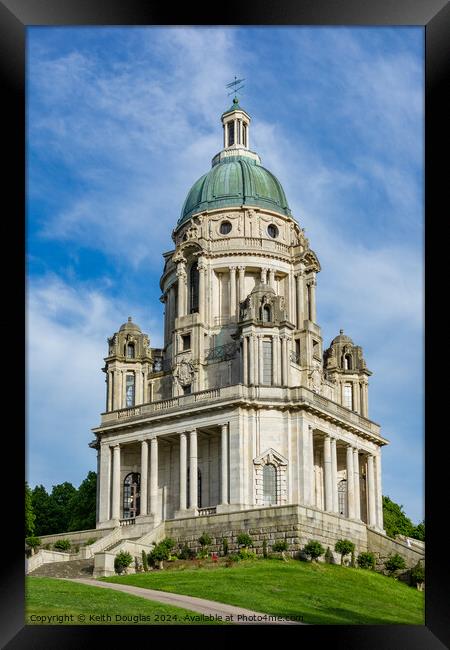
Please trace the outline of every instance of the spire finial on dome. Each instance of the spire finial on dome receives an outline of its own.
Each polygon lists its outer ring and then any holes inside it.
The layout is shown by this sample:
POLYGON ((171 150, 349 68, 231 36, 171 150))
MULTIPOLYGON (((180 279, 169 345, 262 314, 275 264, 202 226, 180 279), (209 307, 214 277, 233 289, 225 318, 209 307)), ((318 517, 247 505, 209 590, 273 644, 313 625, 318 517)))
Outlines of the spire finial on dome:
POLYGON ((341 335, 345 332, 344 331, 343 329, 340 329, 340 333, 341 335))
POLYGON ((128 322, 132 322, 132 318, 130 315, 128 318, 128 322))

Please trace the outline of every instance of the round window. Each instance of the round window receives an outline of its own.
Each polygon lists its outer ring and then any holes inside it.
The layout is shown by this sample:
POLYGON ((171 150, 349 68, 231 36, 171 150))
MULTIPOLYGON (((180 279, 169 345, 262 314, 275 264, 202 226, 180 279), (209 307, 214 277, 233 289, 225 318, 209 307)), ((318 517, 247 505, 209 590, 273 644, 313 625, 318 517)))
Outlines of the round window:
POLYGON ((273 225, 275 224, 270 224, 272 225, 269 225, 267 231, 270 237, 275 238, 278 236, 278 231, 279 233, 277 226, 273 225))
POLYGON ((230 233, 232 229, 232 224, 228 221, 223 221, 220 225, 220 232, 222 235, 226 235, 230 233))

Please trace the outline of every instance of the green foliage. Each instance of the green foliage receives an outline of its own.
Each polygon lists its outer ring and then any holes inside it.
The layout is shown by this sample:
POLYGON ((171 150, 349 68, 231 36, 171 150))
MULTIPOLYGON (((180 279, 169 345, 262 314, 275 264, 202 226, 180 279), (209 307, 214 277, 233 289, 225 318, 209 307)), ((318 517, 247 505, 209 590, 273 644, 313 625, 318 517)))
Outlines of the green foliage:
POLYGON ((248 533, 242 532, 237 537, 237 542, 238 546, 241 546, 247 548, 253 545, 253 541, 251 537, 248 533))
POLYGON ((149 569, 147 555, 145 551, 143 549, 142 551, 142 565, 144 572, 147 572, 149 569))
POLYGON ((66 552, 70 550, 71 544, 70 540, 66 539, 58 539, 53 545, 54 550, 62 551, 66 552))
POLYGON ((69 505, 70 511, 70 516, 67 531, 84 530, 94 529, 96 525, 96 507, 97 477, 96 472, 89 471, 86 478, 82 482, 71 498, 69 505))
POLYGON ((54 530, 50 521, 50 498, 44 486, 42 485, 37 485, 31 492, 31 498, 33 511, 35 515, 35 525, 34 534, 39 536, 61 532, 60 530, 54 530))
POLYGON ((404 558, 398 554, 393 554, 386 560, 384 564, 386 569, 391 576, 398 570, 405 569, 406 565, 404 558))
POLYGON ((197 559, 207 559, 209 555, 208 549, 206 547, 202 547, 202 549, 196 554, 197 559))
POLYGON ((363 569, 367 569, 374 570, 375 568, 375 557, 374 553, 370 552, 363 552, 358 555, 357 562, 359 567, 363 569))
POLYGON ((283 552, 288 550, 288 544, 286 540, 279 540, 273 544, 272 549, 275 552, 283 552))
POLYGON ((185 543, 181 549, 178 554, 178 558, 183 560, 187 560, 194 559, 195 555, 195 552, 185 543))
POLYGON ((125 551, 120 551, 116 556, 114 562, 114 567, 116 572, 120 574, 133 562, 133 557, 129 552, 125 551))
POLYGON ((383 496, 383 515, 384 527, 387 535, 393 538, 397 535, 402 535, 423 541, 425 538, 425 525, 423 521, 416 526, 412 522, 406 515, 403 509, 403 506, 396 503, 387 496, 383 496))
POLYGON ((160 568, 163 569, 163 561, 171 559, 171 551, 175 545, 175 541, 170 538, 166 538, 156 545, 148 555, 148 560, 153 566, 157 563, 159 563, 160 568))
POLYGON ((306 544, 303 551, 307 556, 311 558, 311 561, 316 560, 322 555, 324 554, 325 550, 318 540, 312 540, 306 544))
POLYGON ((85 542, 85 546, 87 546, 91 545, 96 542, 96 538, 92 537, 89 537, 85 542))
POLYGON ((263 547, 262 545, 263 553, 263 558, 267 559, 268 555, 267 543, 267 539, 265 537, 263 540, 263 547))
POLYGON ((423 565, 419 562, 411 569, 410 570, 410 577, 412 581, 415 585, 422 583, 425 581, 425 570, 423 565))
POLYGON ((334 560, 333 555, 329 546, 328 546, 325 552, 324 557, 326 563, 329 564, 333 564, 334 562, 334 560))
POLYGON ((223 556, 227 556, 229 551, 228 539, 225 536, 222 541, 223 555, 223 556))
POLYGON ((169 555, 170 553, 170 551, 175 547, 176 543, 174 539, 167 537, 166 537, 159 543, 163 546, 169 551, 169 555))
POLYGON ((26 538, 26 543, 34 550, 40 546, 41 544, 41 540, 39 537, 35 536, 30 536, 26 538))
POLYGON ((199 537, 198 541, 203 548, 207 547, 212 544, 212 539, 210 535, 209 536, 206 532, 202 532, 204 533, 199 537))
POLYGON ((341 565, 343 565, 344 557, 349 554, 354 552, 355 548, 355 544, 351 540, 345 539, 341 539, 336 542, 335 547, 336 552, 340 553, 341 557, 341 565))
POLYGON ((239 549, 238 555, 239 559, 244 560, 252 560, 257 558, 255 557, 257 557, 255 552, 251 551, 246 547, 243 547, 239 549))
POLYGON ((36 517, 33 510, 32 493, 30 488, 27 482, 25 482, 25 536, 30 537, 34 535, 35 529, 35 521, 36 517))

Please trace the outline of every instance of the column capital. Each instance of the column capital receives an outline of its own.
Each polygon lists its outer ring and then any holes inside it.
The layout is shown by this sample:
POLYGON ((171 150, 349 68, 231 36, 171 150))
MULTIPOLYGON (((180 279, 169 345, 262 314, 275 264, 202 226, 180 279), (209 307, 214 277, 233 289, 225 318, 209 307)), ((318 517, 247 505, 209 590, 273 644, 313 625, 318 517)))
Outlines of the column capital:
POLYGON ((237 266, 233 265, 232 265, 228 267, 230 272, 236 272, 237 266))
POLYGON ((238 265, 236 268, 238 269, 239 273, 244 273, 246 269, 246 266, 244 265, 238 265))

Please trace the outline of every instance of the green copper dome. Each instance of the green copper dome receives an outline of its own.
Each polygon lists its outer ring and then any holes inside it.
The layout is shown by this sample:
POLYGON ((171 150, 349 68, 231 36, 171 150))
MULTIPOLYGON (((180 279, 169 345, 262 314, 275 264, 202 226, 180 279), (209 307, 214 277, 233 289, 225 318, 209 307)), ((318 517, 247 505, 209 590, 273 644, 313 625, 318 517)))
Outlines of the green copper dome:
POLYGON ((291 214, 283 188, 277 178, 255 160, 245 156, 232 156, 213 166, 211 170, 196 181, 189 192, 185 201, 177 227, 189 219, 192 215, 208 210, 246 205, 264 208, 289 216, 291 214))

